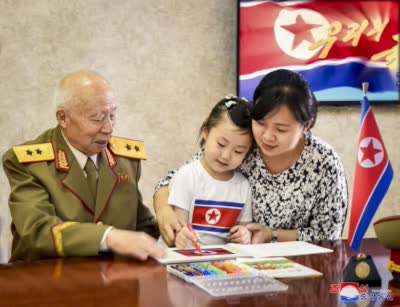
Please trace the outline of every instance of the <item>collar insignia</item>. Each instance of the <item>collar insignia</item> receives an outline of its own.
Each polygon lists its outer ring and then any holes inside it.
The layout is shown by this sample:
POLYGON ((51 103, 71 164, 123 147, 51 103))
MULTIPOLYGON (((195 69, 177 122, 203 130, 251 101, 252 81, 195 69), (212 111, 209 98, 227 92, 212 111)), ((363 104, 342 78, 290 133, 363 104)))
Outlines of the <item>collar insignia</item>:
POLYGON ((105 151, 108 161, 110 167, 113 168, 115 167, 117 163, 115 159, 112 154, 108 148, 106 148, 105 151))
POLYGON ((70 168, 67 157, 66 153, 64 150, 58 149, 57 154, 56 164, 56 168, 59 170, 67 172, 70 168))

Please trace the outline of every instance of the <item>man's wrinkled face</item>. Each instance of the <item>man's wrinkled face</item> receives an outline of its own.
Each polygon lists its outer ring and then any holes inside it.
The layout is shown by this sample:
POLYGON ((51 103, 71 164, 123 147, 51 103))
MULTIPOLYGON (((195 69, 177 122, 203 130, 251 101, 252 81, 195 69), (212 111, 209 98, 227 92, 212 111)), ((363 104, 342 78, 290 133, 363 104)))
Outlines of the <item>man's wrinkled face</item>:
POLYGON ((112 135, 115 119, 116 105, 110 88, 106 86, 100 86, 88 92, 75 98, 80 102, 74 103, 72 107, 64 111, 64 120, 59 123, 65 136, 70 144, 75 148, 89 156, 93 155, 102 151, 106 148, 109 140, 112 135))

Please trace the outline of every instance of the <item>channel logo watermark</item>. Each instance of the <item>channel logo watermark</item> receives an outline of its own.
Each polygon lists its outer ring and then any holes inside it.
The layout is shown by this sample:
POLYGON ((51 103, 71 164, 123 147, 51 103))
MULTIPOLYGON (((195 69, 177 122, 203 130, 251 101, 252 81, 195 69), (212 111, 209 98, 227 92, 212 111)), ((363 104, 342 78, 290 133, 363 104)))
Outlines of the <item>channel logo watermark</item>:
POLYGON ((359 285, 359 283, 353 282, 346 282, 338 284, 330 284, 329 294, 339 294, 339 298, 340 302, 378 301, 393 301, 392 291, 387 289, 369 289, 368 285, 359 285))

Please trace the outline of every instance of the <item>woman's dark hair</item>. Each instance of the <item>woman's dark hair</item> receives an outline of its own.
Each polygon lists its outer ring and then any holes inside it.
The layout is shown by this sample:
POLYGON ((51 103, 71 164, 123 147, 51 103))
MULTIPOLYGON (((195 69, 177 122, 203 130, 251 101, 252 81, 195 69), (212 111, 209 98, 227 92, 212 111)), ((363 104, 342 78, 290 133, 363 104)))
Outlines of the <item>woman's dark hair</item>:
POLYGON ((251 111, 252 106, 246 99, 235 96, 229 96, 225 97, 216 104, 207 118, 203 123, 200 128, 199 132, 200 146, 203 147, 205 143, 205 139, 201 136, 203 131, 206 129, 209 131, 213 127, 217 126, 223 117, 224 114, 227 114, 229 119, 244 132, 249 133, 252 137, 252 133, 251 124, 252 124, 251 111))
POLYGON ((316 122, 318 105, 317 101, 312 91, 308 82, 298 73, 284 69, 280 69, 271 72, 264 76, 255 90, 253 96, 253 105, 252 118, 255 120, 260 120, 267 114, 279 107, 285 104, 299 123, 300 122, 304 126, 309 125, 308 128, 312 128, 316 122))

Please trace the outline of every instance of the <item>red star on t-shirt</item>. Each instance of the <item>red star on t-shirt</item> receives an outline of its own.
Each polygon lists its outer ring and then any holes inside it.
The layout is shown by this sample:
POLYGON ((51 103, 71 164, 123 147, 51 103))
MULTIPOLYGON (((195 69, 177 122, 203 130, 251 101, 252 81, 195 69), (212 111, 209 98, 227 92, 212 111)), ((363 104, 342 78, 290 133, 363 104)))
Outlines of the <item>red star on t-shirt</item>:
POLYGON ((375 156, 376 154, 381 152, 383 150, 374 148, 372 139, 370 139, 369 144, 368 142, 367 146, 363 147, 360 146, 360 148, 363 153, 360 163, 368 159, 375 165, 375 156))
POLYGON ((282 25, 282 28, 294 34, 294 37, 292 45, 292 49, 294 49, 304 40, 309 41, 307 42, 313 43, 314 39, 311 32, 311 29, 316 28, 322 26, 319 24, 312 24, 306 23, 301 15, 297 15, 294 24, 282 25))
POLYGON ((209 221, 215 220, 216 221, 218 216, 220 215, 214 211, 216 210, 213 210, 212 212, 208 214, 209 221))

